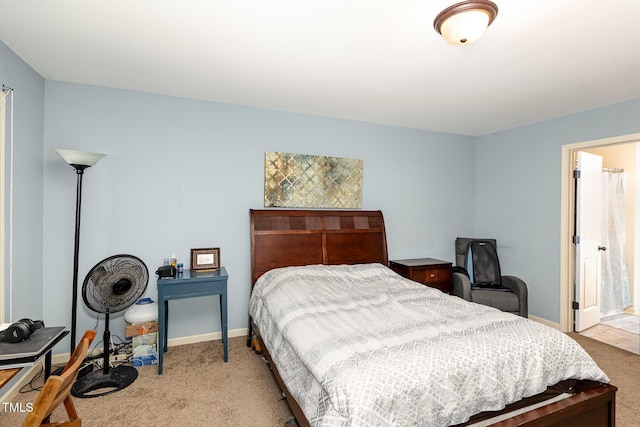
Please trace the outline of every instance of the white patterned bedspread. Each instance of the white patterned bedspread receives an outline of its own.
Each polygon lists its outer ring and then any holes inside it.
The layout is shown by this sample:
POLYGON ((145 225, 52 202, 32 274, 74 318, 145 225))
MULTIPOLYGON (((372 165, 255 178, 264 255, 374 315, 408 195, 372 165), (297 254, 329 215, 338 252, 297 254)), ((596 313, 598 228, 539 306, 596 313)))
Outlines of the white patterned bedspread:
POLYGON ((285 384, 301 407, 312 426, 323 427, 346 426, 445 426, 466 422, 471 415, 488 410, 499 410, 507 404, 544 391, 546 387, 567 379, 587 379, 608 383, 609 379, 579 345, 565 334, 536 322, 488 307, 472 303, 405 279, 380 263, 352 266, 324 266, 288 267, 269 271, 257 281, 252 294, 249 310, 285 384))

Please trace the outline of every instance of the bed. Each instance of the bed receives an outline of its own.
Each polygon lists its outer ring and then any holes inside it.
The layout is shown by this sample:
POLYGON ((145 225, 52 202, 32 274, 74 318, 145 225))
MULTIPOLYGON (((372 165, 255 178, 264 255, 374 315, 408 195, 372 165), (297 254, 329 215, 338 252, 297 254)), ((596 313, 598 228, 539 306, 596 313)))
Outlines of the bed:
POLYGON ((566 335, 535 322, 462 300, 404 279, 389 269, 384 219, 380 211, 277 210, 251 210, 252 278, 254 286, 250 303, 250 334, 254 335, 267 359, 299 425, 316 427, 408 425, 525 425, 529 426, 578 425, 611 426, 615 424, 615 388, 584 351, 566 335))

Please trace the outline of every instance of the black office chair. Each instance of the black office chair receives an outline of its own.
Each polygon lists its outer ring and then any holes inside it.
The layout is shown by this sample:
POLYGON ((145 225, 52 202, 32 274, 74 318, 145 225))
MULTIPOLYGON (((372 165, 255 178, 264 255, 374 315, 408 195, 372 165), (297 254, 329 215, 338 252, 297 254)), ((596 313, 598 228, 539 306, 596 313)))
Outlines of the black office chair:
POLYGON ((525 282, 514 276, 502 276, 497 255, 495 239, 457 238, 455 243, 456 263, 453 273, 453 289, 452 294, 469 301, 489 306, 524 317, 528 317, 528 290, 525 282))

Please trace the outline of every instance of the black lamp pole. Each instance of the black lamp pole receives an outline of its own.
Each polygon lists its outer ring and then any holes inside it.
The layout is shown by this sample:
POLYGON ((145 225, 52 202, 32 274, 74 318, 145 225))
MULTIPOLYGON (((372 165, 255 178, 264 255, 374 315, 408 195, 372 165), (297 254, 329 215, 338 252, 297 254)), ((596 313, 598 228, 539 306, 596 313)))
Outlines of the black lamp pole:
POLYGON ((101 158, 105 156, 104 154, 78 151, 60 148, 56 148, 55 151, 71 166, 75 169, 77 177, 76 208, 75 219, 75 234, 74 249, 73 272, 72 307, 70 339, 70 355, 75 350, 76 344, 77 311, 78 297, 78 280, 80 233, 81 203, 83 174, 85 169, 95 164, 101 158))
POLYGON ((70 338, 70 354, 72 354, 76 346, 77 305, 78 295, 78 261, 79 255, 80 233, 81 206, 82 190, 82 181, 85 169, 90 166, 73 164, 71 166, 75 168, 77 176, 76 212, 75 215, 75 236, 74 251, 73 274, 72 305, 72 314, 70 338))

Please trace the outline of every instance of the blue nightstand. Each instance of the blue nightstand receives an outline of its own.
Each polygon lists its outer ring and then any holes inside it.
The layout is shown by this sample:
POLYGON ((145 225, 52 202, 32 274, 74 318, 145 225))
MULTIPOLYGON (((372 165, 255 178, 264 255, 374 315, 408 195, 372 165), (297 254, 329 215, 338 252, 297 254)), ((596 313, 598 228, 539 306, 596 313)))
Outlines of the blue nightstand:
POLYGON ((158 375, 162 374, 163 364, 163 353, 167 351, 168 301, 174 299, 180 299, 211 295, 220 295, 220 303, 222 338, 224 349, 224 362, 228 362, 228 340, 227 317, 227 283, 228 277, 225 267, 211 271, 204 271, 186 270, 180 275, 174 278, 163 278, 157 280, 158 298, 158 322, 159 338, 158 365, 158 375))

